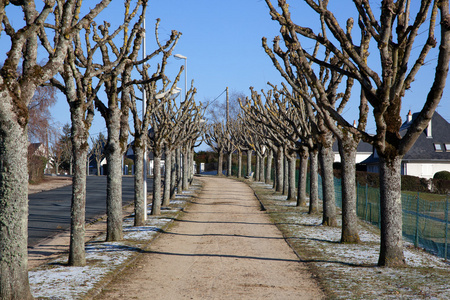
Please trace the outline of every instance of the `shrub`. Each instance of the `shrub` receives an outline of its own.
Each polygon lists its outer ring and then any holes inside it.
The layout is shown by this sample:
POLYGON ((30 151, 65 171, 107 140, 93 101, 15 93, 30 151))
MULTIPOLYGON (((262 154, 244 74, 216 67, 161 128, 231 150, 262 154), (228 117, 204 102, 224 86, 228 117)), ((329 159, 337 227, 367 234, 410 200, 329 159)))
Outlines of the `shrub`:
POLYGON ((448 171, 439 171, 441 172, 436 172, 433 177, 433 179, 446 180, 450 180, 450 172, 448 171))

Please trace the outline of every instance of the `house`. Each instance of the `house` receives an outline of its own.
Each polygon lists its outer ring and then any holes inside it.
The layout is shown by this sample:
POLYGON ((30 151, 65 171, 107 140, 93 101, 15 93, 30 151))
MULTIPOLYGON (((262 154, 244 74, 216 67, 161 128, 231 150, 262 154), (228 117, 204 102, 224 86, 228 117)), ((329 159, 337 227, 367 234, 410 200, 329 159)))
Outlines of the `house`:
MULTIPOLYGON (((373 147, 371 144, 361 141, 360 141, 357 147, 357 151, 355 160, 356 160, 357 165, 371 156, 373 152, 373 147)), ((340 163, 341 159, 339 151, 337 139, 333 144, 332 149, 335 155, 334 162, 336 163, 340 163)))
MULTIPOLYGON (((404 156, 401 165, 401 174, 419 177, 428 179, 432 178, 436 172, 443 171, 450 171, 450 125, 442 116, 435 112, 429 124, 425 129, 411 148, 404 156)), ((379 173, 379 158, 375 150, 370 157, 363 162, 367 167, 367 172, 379 173)), ((411 123, 418 115, 418 113, 411 114, 410 110, 405 121, 400 128, 400 135, 404 136, 411 123)))

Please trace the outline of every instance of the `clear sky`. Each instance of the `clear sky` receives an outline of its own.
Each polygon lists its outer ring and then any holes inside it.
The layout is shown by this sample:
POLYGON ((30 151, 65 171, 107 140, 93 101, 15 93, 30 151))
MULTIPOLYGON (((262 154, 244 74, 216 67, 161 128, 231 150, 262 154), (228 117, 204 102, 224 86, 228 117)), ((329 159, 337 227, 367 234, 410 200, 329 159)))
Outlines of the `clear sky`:
MULTIPOLYGON (((154 34, 154 25, 157 18, 161 19, 159 34, 162 41, 167 40, 172 30, 181 31, 182 35, 174 51, 187 57, 187 65, 188 85, 193 78, 197 91, 196 100, 204 102, 215 99, 220 95, 217 101, 225 101, 224 89, 228 86, 231 92, 242 92, 249 96, 249 87, 254 86, 256 90, 268 89, 267 82, 278 84, 283 80, 262 48, 261 37, 266 36, 270 45, 273 38, 279 34, 279 25, 271 19, 265 0, 229 0, 225 1, 211 0, 150 0, 146 16, 147 32, 147 53, 155 49, 154 34)), ((409 109, 415 112, 421 109, 432 80, 430 72, 434 70, 436 55, 431 55, 421 74, 406 95, 401 114, 404 119, 409 109)), ((304 8, 300 1, 291 1, 293 19, 307 25, 317 16, 304 8)), ((64 124, 70 121, 68 106, 63 96, 60 96, 57 104, 52 111, 55 121, 64 124)), ((114 23, 122 20, 121 14, 123 1, 114 1, 100 17, 107 18, 114 28, 114 23)), ((447 89, 437 110, 444 118, 450 121, 449 93, 447 89)), ((90 134, 107 133, 104 121, 97 112, 90 134)), ((356 99, 347 105, 344 116, 351 123, 357 115, 358 103, 356 99)), ((185 61, 170 58, 168 66, 168 75, 174 78, 176 71, 185 61)), ((341 8, 352 1, 340 1, 329 5, 337 5, 338 14, 346 15, 349 10, 341 8)), ((369 122, 367 129, 370 133, 375 131, 375 126, 369 122)), ((184 73, 178 86, 184 89, 184 73)), ((0 52, 0 60, 4 61, 4 51, 0 52)), ((89 4, 85 0, 84 5, 89 4)))

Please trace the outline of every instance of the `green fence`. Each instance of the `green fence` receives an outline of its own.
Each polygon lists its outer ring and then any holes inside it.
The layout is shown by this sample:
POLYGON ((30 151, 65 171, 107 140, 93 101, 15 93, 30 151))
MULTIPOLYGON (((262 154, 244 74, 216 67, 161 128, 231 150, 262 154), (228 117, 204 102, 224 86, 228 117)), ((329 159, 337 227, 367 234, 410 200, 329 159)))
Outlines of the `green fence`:
MULTIPOLYGON (((449 234, 449 211, 450 205, 449 197, 441 201, 432 201, 421 199, 419 192, 415 197, 402 192, 403 228, 403 236, 417 247, 421 247, 434 254, 446 259, 450 258, 450 251, 448 244, 450 239, 449 234)), ((380 196, 378 188, 371 188, 367 186, 362 186, 357 184, 357 213, 358 217, 376 226, 380 227, 380 196)), ((337 206, 342 207, 342 199, 341 180, 335 177, 335 194, 337 206)), ((321 178, 319 175, 319 196, 322 200, 322 191, 321 178)), ((308 175, 307 193, 309 194, 309 177, 308 175)))

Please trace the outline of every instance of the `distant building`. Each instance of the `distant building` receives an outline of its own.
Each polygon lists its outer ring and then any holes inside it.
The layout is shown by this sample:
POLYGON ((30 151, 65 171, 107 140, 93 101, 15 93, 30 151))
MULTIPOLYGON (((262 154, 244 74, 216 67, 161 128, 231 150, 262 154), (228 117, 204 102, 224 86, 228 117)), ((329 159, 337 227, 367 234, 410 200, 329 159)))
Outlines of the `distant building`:
MULTIPOLYGON (((428 179, 432 178, 436 172, 443 171, 450 171, 450 125, 442 116, 435 112, 429 124, 425 129, 411 148, 403 158, 401 165, 401 171, 402 175, 410 175, 428 179)), ((375 150, 374 150, 370 157, 363 162, 367 167, 367 172, 379 173, 379 157, 375 150)), ((400 135, 404 136, 412 122, 418 115, 418 113, 411 114, 410 110, 405 121, 400 128, 400 135)))

